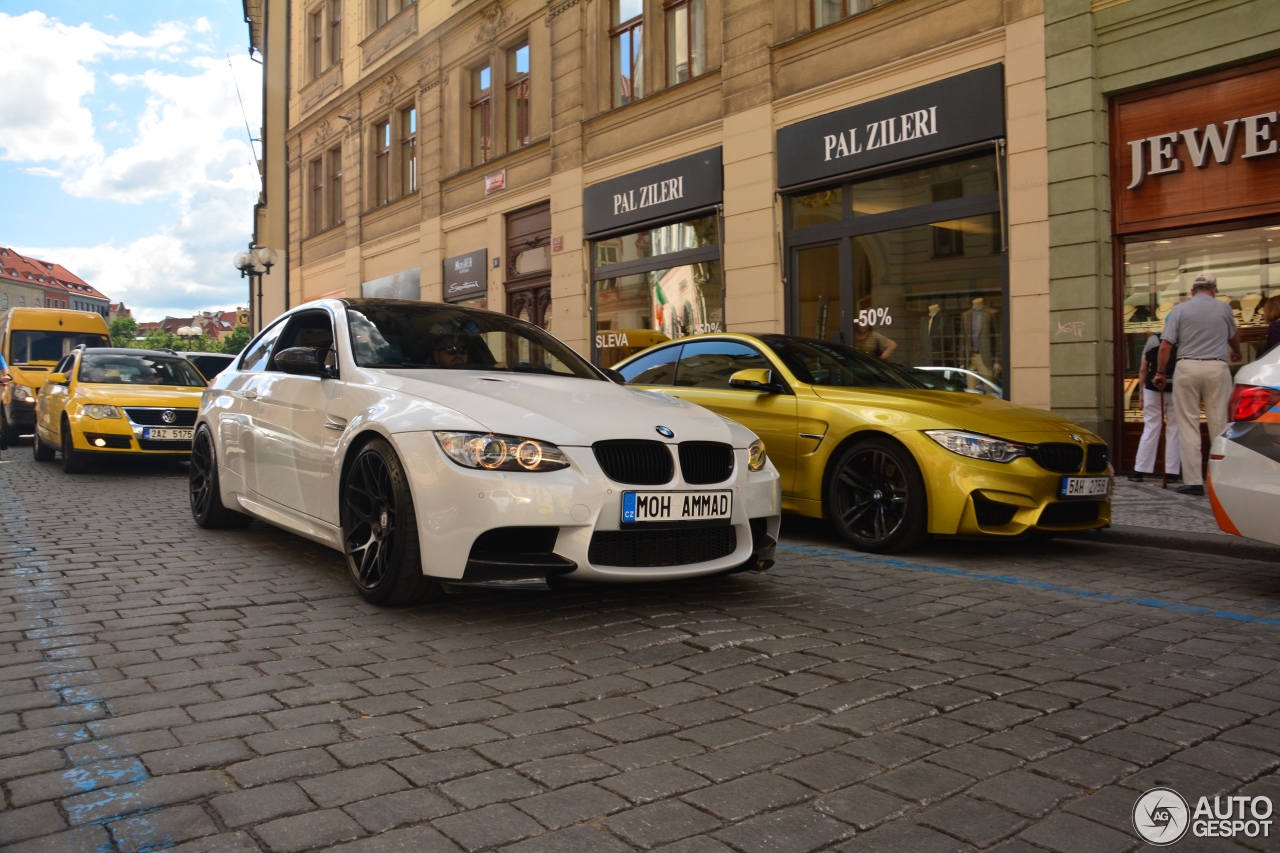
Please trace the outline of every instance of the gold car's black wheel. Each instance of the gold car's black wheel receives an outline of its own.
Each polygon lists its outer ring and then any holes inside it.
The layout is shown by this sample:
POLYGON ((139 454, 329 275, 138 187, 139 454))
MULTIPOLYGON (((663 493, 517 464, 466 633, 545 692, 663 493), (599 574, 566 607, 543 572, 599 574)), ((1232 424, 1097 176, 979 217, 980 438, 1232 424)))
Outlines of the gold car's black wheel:
POLYGON ((920 545, 928 531, 925 486, 917 464, 905 448, 889 438, 872 437, 851 446, 838 459, 829 479, 826 499, 828 514, 842 536, 860 550, 882 553, 909 549, 920 545))
POLYGON ((227 508, 221 500, 216 459, 212 437, 208 427, 201 425, 194 436, 189 471, 189 496, 193 518, 200 527, 208 529, 237 528, 248 526, 252 520, 249 516, 227 508))
POLYGON ((349 465, 342 487, 341 514, 344 548, 350 577, 360 592, 371 603, 389 606, 409 605, 434 597, 441 591, 438 585, 423 575, 415 512, 406 474, 390 443, 377 437, 359 449, 349 465))

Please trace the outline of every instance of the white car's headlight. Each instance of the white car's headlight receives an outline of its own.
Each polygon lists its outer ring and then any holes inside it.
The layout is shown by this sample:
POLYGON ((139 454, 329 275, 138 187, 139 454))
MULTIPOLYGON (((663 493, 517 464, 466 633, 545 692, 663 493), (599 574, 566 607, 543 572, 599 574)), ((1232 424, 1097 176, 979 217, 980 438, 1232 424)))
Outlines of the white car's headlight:
POLYGON ((436 432, 435 436, 442 449, 449 458, 464 467, 486 470, 507 471, 553 471, 569 467, 569 460, 558 447, 547 442, 521 437, 480 433, 446 432, 436 432))
POLYGON ((1028 446, 988 436, 957 430, 925 430, 926 434, 943 447, 962 456, 989 461, 1006 463, 1020 457, 1028 455, 1028 446))
POLYGON ((766 451, 764 442, 757 438, 748 446, 748 469, 753 472, 757 472, 763 469, 767 461, 766 451))
POLYGON ((95 419, 104 419, 108 418, 117 419, 121 417, 121 413, 117 407, 110 405, 90 404, 82 406, 82 412, 89 417, 95 419))
POLYGON ((12 399, 16 402, 22 402, 31 403, 35 402, 35 394, 32 388, 16 383, 12 385, 12 399))

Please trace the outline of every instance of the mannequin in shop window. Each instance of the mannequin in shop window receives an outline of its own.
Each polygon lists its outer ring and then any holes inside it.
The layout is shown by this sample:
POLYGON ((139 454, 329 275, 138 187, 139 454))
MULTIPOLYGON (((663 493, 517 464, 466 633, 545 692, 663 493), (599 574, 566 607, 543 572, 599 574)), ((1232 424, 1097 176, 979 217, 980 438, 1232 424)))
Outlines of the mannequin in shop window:
MULTIPOLYGON (((972 299, 972 307, 960 315, 960 338, 958 348, 963 357, 961 365, 987 379, 994 379, 1000 375, 1000 367, 997 360, 999 353, 999 343, 998 339, 999 313, 987 306, 983 297, 972 299)), ((969 389, 977 388, 978 381, 973 377, 968 377, 969 389)))
POLYGON ((927 308, 927 315, 920 320, 920 339, 922 364, 932 366, 953 366, 947 362, 953 348, 951 339, 954 328, 952 318, 942 313, 940 304, 930 304, 927 308))

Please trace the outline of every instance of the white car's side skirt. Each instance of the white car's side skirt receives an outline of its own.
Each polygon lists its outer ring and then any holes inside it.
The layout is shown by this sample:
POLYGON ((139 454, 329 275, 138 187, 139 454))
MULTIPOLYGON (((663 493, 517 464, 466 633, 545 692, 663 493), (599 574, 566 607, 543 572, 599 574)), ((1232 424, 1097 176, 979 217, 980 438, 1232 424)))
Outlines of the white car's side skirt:
POLYGON ((342 537, 340 529, 321 521, 270 505, 264 502, 251 499, 241 494, 237 494, 236 499, 241 508, 249 514, 269 523, 309 539, 342 551, 342 537))

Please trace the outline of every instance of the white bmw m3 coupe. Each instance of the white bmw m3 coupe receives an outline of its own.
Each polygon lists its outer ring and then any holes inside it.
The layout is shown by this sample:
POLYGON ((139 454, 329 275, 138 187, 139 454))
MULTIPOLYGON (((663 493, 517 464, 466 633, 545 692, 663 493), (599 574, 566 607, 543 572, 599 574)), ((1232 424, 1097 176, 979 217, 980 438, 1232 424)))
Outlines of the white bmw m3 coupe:
POLYGON ((207 528, 244 526, 254 517, 342 551, 354 584, 369 601, 387 606, 420 602, 440 593, 441 584, 542 585, 555 578, 612 581, 671 579, 770 567, 780 524, 780 480, 759 439, 745 428, 693 404, 617 384, 547 332, 503 314, 407 300, 329 300, 314 301, 284 314, 255 338, 236 361, 209 383, 195 428, 190 479, 190 504, 197 524, 207 528))

